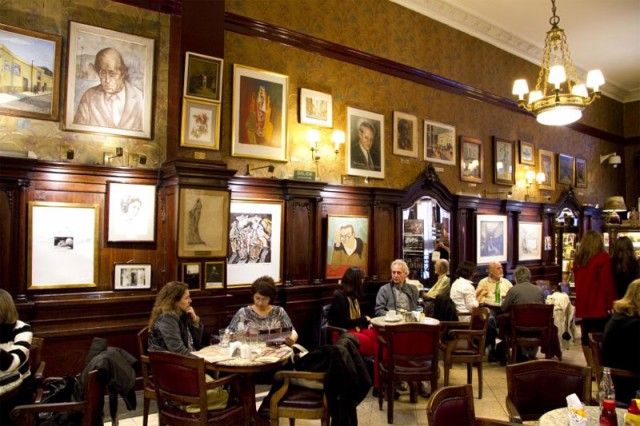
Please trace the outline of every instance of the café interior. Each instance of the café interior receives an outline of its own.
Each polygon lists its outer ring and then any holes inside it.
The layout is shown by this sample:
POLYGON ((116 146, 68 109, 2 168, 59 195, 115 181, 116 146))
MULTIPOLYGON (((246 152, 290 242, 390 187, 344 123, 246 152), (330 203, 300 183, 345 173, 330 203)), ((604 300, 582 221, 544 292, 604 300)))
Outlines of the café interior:
MULTIPOLYGON (((274 0, 97 0, 41 1, 5 0, 1 6, 0 39, 3 66, 0 75, 0 285, 13 296, 20 316, 45 343, 40 354, 46 377, 80 373, 96 336, 140 358, 139 333, 147 326, 157 292, 170 281, 187 282, 207 339, 228 325, 236 310, 251 303, 251 281, 264 274, 274 277, 279 292, 272 303, 286 309, 303 347, 311 351, 323 345, 322 315, 345 270, 331 260, 335 235, 346 223, 365 245, 359 266, 366 272, 361 310, 372 317, 378 289, 391 280, 390 264, 397 258, 407 261, 411 280, 429 289, 436 281, 433 255, 438 242, 447 241, 451 275, 464 260, 478 264, 474 282, 486 277, 489 262, 498 261, 511 282, 517 266, 529 267, 532 282, 546 288, 557 283, 574 300, 572 261, 582 234, 592 229, 602 233, 607 248, 620 235, 629 236, 640 259, 639 185, 640 131, 640 97, 613 95, 602 78, 577 75, 569 57, 564 79, 550 76, 549 62, 535 63, 409 8, 410 1, 274 0), (96 54, 104 47, 118 47, 128 69, 127 81, 140 92, 137 123, 129 126, 82 121, 79 115, 88 92, 105 77, 95 70, 96 54), (358 140, 363 120, 373 126, 373 155, 360 164, 358 140), (36 43, 49 54, 47 58, 10 48, 13 36, 36 43), (240 237, 242 226, 257 229, 249 244, 240 237), (573 118, 553 116, 564 108, 573 118)), ((482 353, 483 379, 473 373, 471 405, 476 417, 509 423, 507 366, 488 361, 482 353)), ((414 389, 395 400, 393 424, 427 424, 429 397, 412 395, 414 389)), ((358 422, 374 425, 390 423, 388 403, 369 392, 357 408, 358 422)), ((139 409, 132 413, 120 406, 119 425, 142 425, 142 400, 147 399, 141 370, 135 383, 139 409)), ((577 336, 562 352, 561 364, 587 365, 577 336)), ((465 364, 452 364, 449 386, 467 384, 465 364)), ((259 404, 270 388, 258 382, 251 403, 259 404)), ((148 424, 159 424, 154 392, 148 424)), ((439 354, 438 389, 443 387, 444 353, 439 354)), ((245 404, 246 423, 260 422, 245 404)), ((593 381, 591 402, 596 404, 597 381, 593 381)), ((319 420, 299 419, 298 424, 318 424, 319 420)), ((557 15, 569 14, 558 0, 557 15)), ((105 423, 114 421, 105 404, 105 423)))

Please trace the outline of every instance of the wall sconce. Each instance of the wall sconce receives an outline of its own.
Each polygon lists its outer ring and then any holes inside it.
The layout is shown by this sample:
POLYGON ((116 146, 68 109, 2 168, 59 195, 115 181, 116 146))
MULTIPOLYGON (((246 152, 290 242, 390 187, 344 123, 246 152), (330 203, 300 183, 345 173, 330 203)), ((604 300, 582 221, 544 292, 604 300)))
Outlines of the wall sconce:
POLYGON ((608 159, 608 164, 612 165, 614 167, 612 168, 617 168, 618 165, 621 164, 621 157, 614 152, 609 154, 600 156, 600 164, 604 163, 604 161, 608 159))
POLYGON ((539 172, 536 174, 534 170, 528 170, 525 175, 525 177, 527 181, 527 189, 531 187, 533 183, 534 179, 539 185, 545 181, 546 177, 544 173, 543 172, 539 172))
POLYGON ((610 224, 617 224, 622 223, 618 212, 623 212, 627 210, 625 202, 623 196, 613 196, 606 198, 603 209, 603 211, 605 214, 605 223, 610 224))
MULTIPOLYGON (((315 129, 311 129, 307 131, 306 138, 308 143, 309 143, 313 161, 317 163, 320 159, 318 152, 319 149, 318 144, 321 139, 321 135, 319 130, 315 129)), ((334 151, 336 155, 339 153, 340 146, 345 142, 345 133, 340 130, 334 130, 332 134, 331 139, 334 145, 334 151)))
POLYGON ((273 165, 263 166, 254 168, 250 168, 250 166, 248 163, 246 166, 246 171, 245 176, 251 176, 250 172, 253 171, 263 169, 268 169, 268 171, 271 175, 274 172, 275 168, 273 165))
POLYGON ((344 144, 345 140, 345 135, 344 131, 338 130, 334 130, 331 137, 331 140, 334 144, 334 150, 336 155, 339 153, 340 145, 344 144))
POLYGON ((124 156, 123 155, 123 148, 121 147, 116 147, 116 150, 115 155, 110 155, 110 153, 104 152, 103 155, 103 162, 105 165, 110 164, 112 159, 120 157, 124 156))

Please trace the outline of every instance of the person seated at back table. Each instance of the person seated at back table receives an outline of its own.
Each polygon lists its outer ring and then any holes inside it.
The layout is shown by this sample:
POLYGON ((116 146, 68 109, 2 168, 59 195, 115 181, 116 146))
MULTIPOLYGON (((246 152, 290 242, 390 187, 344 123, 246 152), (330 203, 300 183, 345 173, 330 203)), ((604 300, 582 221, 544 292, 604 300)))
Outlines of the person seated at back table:
POLYGON ((417 287, 407 283, 406 279, 409 273, 408 265, 402 259, 396 259, 391 264, 391 282, 380 287, 376 296, 375 313, 376 316, 386 316, 389 310, 394 310, 398 311, 402 309, 409 311, 415 311, 417 306, 418 292, 417 287))
MULTIPOLYGON (((457 279, 451 284, 450 297, 453 302, 458 313, 471 313, 472 309, 479 306, 479 300, 485 296, 487 290, 485 289, 477 293, 471 281, 475 275, 476 271, 476 264, 469 261, 464 261, 456 268, 456 275, 457 279)), ((466 322, 470 322, 470 315, 464 315, 460 317, 460 321, 466 322)))
MULTIPOLYGON (((484 296, 479 300, 480 304, 485 303, 491 305, 500 304, 508 292, 513 286, 511 282, 503 277, 504 273, 502 265, 498 262, 490 262, 488 266, 488 276, 479 281, 477 288, 475 293, 479 293, 483 290, 487 290, 484 296), (495 289, 499 289, 499 300, 495 301, 497 290, 495 289)), ((492 309, 490 312, 487 331, 486 345, 489 350, 489 362, 495 360, 495 351, 497 330, 496 311, 492 309)))
POLYGON ((425 316, 433 316, 435 299, 442 294, 449 293, 450 289, 450 278, 448 277, 449 269, 449 262, 445 259, 438 259, 434 265, 434 271, 438 278, 435 284, 427 291, 424 302, 425 304, 425 316))

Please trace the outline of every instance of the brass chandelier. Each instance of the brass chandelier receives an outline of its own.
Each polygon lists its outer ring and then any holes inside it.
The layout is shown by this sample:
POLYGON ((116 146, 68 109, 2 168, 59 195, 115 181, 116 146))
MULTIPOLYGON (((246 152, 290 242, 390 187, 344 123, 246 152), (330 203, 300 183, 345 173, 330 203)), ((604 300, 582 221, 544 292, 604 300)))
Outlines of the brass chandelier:
POLYGON ((605 82, 602 72, 598 70, 592 70, 588 72, 586 84, 580 83, 571 58, 566 37, 564 30, 558 27, 560 19, 556 14, 555 0, 551 0, 553 14, 549 21, 552 26, 546 36, 542 62, 535 89, 530 93, 526 79, 519 79, 514 82, 512 93, 518 96, 518 105, 536 116, 537 121, 544 125, 560 126, 570 124, 580 119, 584 108, 600 96, 600 86, 605 82), (528 102, 523 98, 528 92, 528 102), (590 94, 587 88, 591 89, 590 94))

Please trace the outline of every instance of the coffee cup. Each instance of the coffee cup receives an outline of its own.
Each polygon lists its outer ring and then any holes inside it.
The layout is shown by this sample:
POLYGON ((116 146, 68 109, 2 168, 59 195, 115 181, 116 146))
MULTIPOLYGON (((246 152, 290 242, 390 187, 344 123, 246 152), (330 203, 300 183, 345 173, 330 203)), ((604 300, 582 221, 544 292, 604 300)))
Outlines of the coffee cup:
POLYGON ((396 317, 397 313, 396 315, 396 310, 390 310, 387 312, 387 316, 390 317, 396 317))

